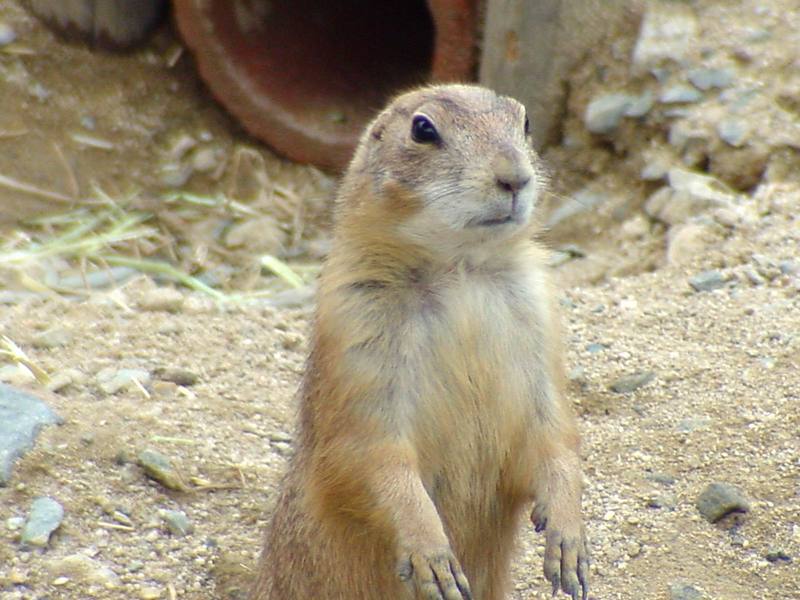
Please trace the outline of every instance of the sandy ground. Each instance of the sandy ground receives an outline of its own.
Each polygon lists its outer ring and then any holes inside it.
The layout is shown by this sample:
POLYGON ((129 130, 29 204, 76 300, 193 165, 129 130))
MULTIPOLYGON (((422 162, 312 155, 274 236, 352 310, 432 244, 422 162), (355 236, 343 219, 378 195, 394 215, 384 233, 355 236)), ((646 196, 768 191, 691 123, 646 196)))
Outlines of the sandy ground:
MULTIPOLYGON (((584 439, 585 514, 592 545, 592 598, 800 599, 800 222, 800 184, 771 171, 748 186, 715 170, 737 193, 735 216, 712 215, 699 223, 713 233, 678 256, 673 237, 680 228, 644 214, 642 207, 657 184, 637 180, 645 149, 674 152, 656 115, 636 129, 625 124, 614 139, 557 149, 547 155, 560 197, 594 179, 614 200, 551 234, 552 243, 577 242, 588 256, 559 265, 570 389, 584 439), (697 496, 713 481, 736 485, 750 501, 750 512, 711 525, 696 509, 697 496), (652 371, 653 380, 632 392, 616 393, 609 387, 622 376, 652 371), (714 291, 696 292, 688 278, 713 268, 726 283, 714 291), (767 560, 783 552, 790 560, 767 560)), ((43 430, 35 449, 18 462, 11 485, 0 489, 0 597, 9 599, 146 598, 243 599, 278 481, 291 446, 294 412, 293 396, 302 373, 312 305, 277 309, 264 302, 221 306, 185 290, 159 304, 161 289, 143 276, 113 290, 94 292, 80 299, 11 295, 0 309, 0 332, 13 340, 52 378, 71 382, 53 393, 33 381, 23 385, 46 398, 66 422, 43 430), (21 547, 19 526, 35 497, 50 496, 63 505, 66 518, 45 549, 21 547), (171 458, 185 489, 170 490, 146 476, 136 459, 147 448, 171 458), (125 368, 142 369, 150 381, 108 392, 105 377, 125 368), (183 510, 194 529, 183 536, 172 532, 163 519, 167 510, 183 510), (191 386, 165 381, 164 369, 184 369, 197 377, 191 386)), ((106 90, 130 99, 131 89, 113 74, 123 65, 137 64, 145 84, 129 105, 141 108, 118 122, 152 124, 116 133, 128 142, 104 149, 66 137, 73 131, 102 141, 113 137, 98 98, 92 99, 73 81, 89 81, 85 65, 61 82, 55 68, 29 54, 1 54, 4 111, 0 143, 36 157, 35 144, 44 143, 53 166, 38 180, 25 179, 35 171, 4 152, 0 167, 17 170, 13 175, 71 199, 88 190, 95 175, 107 186, 135 185, 156 194, 164 181, 150 176, 166 163, 187 161, 171 153, 175 137, 185 131, 224 156, 241 144, 256 147, 216 108, 192 77, 190 65, 169 66, 175 41, 163 30, 148 50, 132 57, 101 57, 72 46, 48 62, 63 66, 78 58, 96 66, 108 60, 106 90), (36 97, 19 96, 14 85, 36 90, 37 75, 62 98, 53 108, 36 97), (81 120, 80 98, 97 122, 81 120), (148 84, 166 92, 150 98, 148 84), (47 141, 48 128, 65 137, 47 141), (134 166, 121 182, 126 159, 134 166), (213 143, 198 132, 210 130, 213 143)), ((514 600, 550 597, 541 573, 542 538, 527 527, 513 573, 514 600)), ((41 53, 59 43, 14 5, 0 7, 0 18, 14 25, 23 46, 41 53)), ((327 177, 280 161, 261 148, 270 179, 299 179, 298 189, 324 193, 327 177)), ((782 33, 797 15, 780 1, 771 9, 740 18, 768 24, 776 34, 764 51, 778 55, 782 33)), ((724 35, 726 22, 741 24, 728 2, 710 2, 703 16, 707 45, 724 35)), ((608 76, 572 97, 567 130, 575 130, 592 93, 624 84, 611 65, 608 76)), ((192 171, 184 186, 204 193, 227 189, 227 163, 220 157, 220 176, 192 171)), ((615 66, 630 53, 635 35, 619 39, 615 66)), ((692 118, 709 120, 714 107, 703 103, 692 118)), ((38 195, 32 211, 55 210, 38 195)), ((742 77, 760 69, 757 54, 742 77)), ((19 211, 19 200, 5 200, 4 209, 19 211)), ((788 80, 782 62, 773 75, 788 80)), ((588 67, 574 76, 584 83, 588 67)))

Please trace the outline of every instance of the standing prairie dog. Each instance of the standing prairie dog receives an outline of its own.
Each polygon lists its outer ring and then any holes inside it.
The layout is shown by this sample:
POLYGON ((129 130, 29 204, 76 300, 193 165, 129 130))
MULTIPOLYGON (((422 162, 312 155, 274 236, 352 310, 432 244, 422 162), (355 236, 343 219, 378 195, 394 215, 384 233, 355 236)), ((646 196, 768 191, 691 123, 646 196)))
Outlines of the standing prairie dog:
POLYGON ((551 584, 575 598, 588 595, 588 562, 580 509, 582 480, 576 426, 562 390, 561 342, 543 253, 531 240, 531 214, 544 185, 530 141, 524 107, 514 100, 476 86, 444 85, 418 89, 397 97, 367 128, 339 190, 333 246, 321 277, 312 348, 301 393, 301 413, 295 451, 265 541, 253 597, 257 600, 375 600, 419 598, 429 600, 498 600, 505 597, 515 534, 523 511, 533 503, 531 518, 538 531, 546 530, 544 573, 551 584))

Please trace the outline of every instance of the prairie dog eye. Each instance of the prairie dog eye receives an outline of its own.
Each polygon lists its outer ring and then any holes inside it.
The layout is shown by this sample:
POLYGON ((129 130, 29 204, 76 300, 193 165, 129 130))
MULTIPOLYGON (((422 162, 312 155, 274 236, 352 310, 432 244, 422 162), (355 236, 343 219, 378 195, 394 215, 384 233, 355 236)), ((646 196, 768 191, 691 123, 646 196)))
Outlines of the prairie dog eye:
POLYGON ((441 139, 433 123, 425 115, 417 115, 412 118, 411 135, 413 141, 422 144, 433 144, 438 143, 441 139))
POLYGON ((524 133, 526 137, 530 135, 530 122, 528 117, 526 114, 524 122, 524 133))

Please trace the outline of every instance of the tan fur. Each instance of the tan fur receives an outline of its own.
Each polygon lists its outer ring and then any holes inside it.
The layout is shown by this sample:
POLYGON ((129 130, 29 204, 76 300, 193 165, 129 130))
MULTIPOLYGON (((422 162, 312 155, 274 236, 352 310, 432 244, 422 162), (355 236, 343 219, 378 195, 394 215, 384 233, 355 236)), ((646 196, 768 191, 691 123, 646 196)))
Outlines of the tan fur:
POLYGON ((266 538, 253 600, 314 600, 422 598, 459 600, 471 597, 481 600, 504 599, 515 534, 523 511, 534 501, 533 522, 547 525, 545 574, 554 585, 575 596, 586 593, 586 554, 580 514, 581 477, 576 426, 563 394, 560 333, 543 253, 531 240, 530 212, 545 181, 524 132, 524 109, 516 102, 479 87, 450 85, 424 88, 399 96, 368 128, 339 191, 333 249, 321 276, 312 348, 301 393, 301 417, 296 449, 266 538), (409 133, 413 117, 421 114, 431 119, 442 139, 436 144, 414 142, 409 133), (507 213, 513 217, 510 223, 489 226, 487 219, 500 219, 507 213))

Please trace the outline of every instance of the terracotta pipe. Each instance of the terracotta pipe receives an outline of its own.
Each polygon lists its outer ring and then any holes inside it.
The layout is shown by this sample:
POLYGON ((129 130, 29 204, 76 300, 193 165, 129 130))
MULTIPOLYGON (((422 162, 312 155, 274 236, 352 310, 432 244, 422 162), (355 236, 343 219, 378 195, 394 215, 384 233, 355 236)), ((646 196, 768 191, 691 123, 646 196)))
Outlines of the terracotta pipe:
POLYGON ((432 80, 467 80, 474 76, 478 0, 316 0, 173 0, 174 14, 183 39, 195 55, 199 71, 214 95, 250 132, 293 160, 339 169, 347 165, 362 127, 390 96, 402 88, 432 80))

